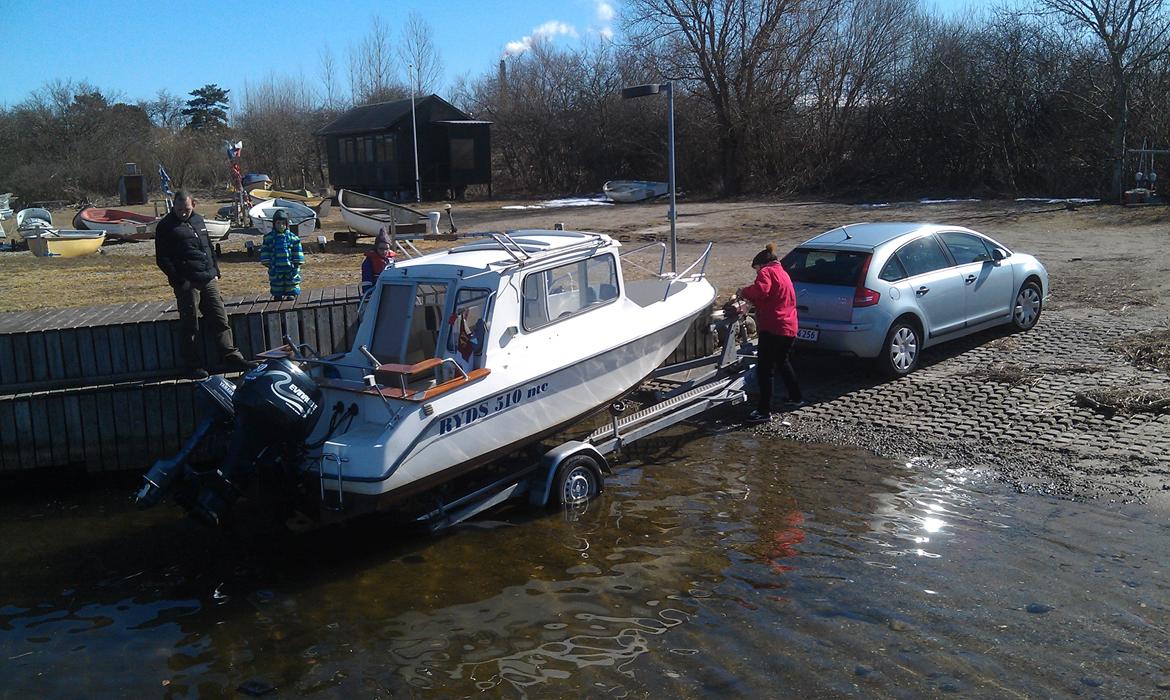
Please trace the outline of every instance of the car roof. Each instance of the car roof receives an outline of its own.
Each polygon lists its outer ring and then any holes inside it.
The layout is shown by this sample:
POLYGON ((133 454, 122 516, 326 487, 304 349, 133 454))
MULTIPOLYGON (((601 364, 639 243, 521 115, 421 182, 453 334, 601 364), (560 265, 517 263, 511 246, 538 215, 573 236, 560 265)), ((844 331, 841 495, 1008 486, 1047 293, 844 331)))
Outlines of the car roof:
POLYGON ((967 231, 963 227, 942 225, 919 222, 885 222, 881 223, 859 223, 849 224, 832 229, 810 239, 800 247, 829 245, 835 248, 866 250, 874 249, 892 240, 911 234, 924 234, 942 230, 954 230, 967 231))

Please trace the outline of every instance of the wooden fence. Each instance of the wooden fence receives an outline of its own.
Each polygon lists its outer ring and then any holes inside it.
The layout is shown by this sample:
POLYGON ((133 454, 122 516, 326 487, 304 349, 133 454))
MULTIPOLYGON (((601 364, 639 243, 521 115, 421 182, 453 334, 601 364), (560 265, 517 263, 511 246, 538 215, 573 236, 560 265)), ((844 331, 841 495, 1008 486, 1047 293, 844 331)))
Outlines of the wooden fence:
MULTIPOLYGON (((0 473, 50 468, 90 471, 144 470, 156 459, 174 454, 196 426, 196 383, 180 377, 185 372, 178 352, 179 322, 173 301, 59 310, 0 314, 0 473)), ((348 350, 353 344, 360 290, 354 285, 306 291, 297 301, 273 302, 262 296, 224 300, 237 346, 247 357, 282 344, 285 335, 324 354, 348 350)), ((702 356, 714 351, 714 340, 706 315, 697 319, 668 364, 702 356)), ((204 336, 206 357, 216 356, 211 338, 204 336)))

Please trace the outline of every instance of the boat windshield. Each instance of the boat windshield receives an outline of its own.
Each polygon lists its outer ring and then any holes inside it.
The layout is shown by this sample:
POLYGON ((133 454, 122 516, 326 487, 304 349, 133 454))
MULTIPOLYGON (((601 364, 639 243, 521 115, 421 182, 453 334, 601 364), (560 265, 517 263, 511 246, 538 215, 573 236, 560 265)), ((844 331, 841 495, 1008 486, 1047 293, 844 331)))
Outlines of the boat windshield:
POLYGON ((435 357, 446 304, 447 284, 420 283, 416 284, 384 284, 381 289, 373 335, 370 346, 371 353, 382 363, 413 364, 429 358, 435 357))

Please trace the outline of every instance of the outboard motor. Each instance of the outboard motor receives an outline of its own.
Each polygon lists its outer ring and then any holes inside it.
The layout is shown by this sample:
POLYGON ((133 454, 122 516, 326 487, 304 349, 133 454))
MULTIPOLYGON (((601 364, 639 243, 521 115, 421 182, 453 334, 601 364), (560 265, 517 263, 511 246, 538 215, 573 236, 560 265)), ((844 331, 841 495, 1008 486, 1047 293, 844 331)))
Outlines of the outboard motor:
MULTIPOLYGON (((184 504, 190 514, 210 525, 219 525, 241 492, 240 485, 254 473, 257 462, 269 451, 272 458, 282 457, 300 448, 323 412, 320 389, 307 374, 291 361, 282 358, 267 361, 246 373, 240 386, 230 393, 230 409, 223 407, 201 421, 195 433, 174 459, 158 461, 146 476, 146 483, 138 495, 139 506, 147 507, 158 502, 181 470, 188 480, 198 482, 193 495, 184 504), (210 472, 197 472, 184 465, 189 455, 217 423, 222 425, 231 422, 226 454, 220 467, 210 472)), ((202 386, 217 379, 230 386, 221 376, 204 381, 202 386)))

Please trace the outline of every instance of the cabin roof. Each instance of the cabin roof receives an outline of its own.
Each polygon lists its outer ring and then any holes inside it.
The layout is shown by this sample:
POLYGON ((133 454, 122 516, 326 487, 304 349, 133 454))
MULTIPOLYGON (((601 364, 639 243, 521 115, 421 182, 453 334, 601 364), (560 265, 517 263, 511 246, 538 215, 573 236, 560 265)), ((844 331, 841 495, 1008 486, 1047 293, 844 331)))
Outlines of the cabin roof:
MULTIPOLYGON (((385 130, 405 119, 409 119, 412 111, 412 100, 407 98, 397 100, 354 107, 317 131, 316 135, 320 136, 350 134, 385 130)), ((437 108, 436 115, 443 118, 435 121, 441 123, 455 121, 460 123, 471 121, 471 117, 436 95, 432 94, 414 99, 414 105, 416 113, 424 108, 437 108)))

